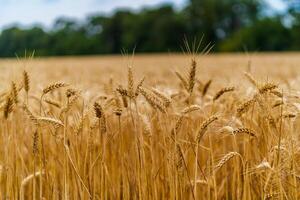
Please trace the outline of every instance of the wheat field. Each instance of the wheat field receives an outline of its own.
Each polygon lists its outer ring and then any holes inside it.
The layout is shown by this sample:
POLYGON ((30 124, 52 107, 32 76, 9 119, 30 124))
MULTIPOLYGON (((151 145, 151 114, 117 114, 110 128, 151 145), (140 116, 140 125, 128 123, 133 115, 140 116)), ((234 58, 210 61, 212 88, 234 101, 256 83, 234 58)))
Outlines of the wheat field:
POLYGON ((296 53, 274 54, 266 54, 166 55, 152 55, 52 58, 0 59, 0 101, 1 105, 0 150, 0 199, 101 199, 105 200, 126 199, 222 199, 226 200, 237 199, 247 200, 254 199, 288 199, 295 200, 300 198, 300 145, 299 141, 300 127, 300 55, 296 53))

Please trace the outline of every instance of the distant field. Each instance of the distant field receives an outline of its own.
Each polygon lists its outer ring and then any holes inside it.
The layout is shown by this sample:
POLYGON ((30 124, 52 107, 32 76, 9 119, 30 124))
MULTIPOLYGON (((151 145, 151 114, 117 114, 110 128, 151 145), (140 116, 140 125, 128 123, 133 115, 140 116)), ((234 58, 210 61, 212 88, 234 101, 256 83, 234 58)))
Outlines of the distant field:
POLYGON ((30 60, 4 59, 0 60, 0 199, 106 199, 155 199, 211 199, 215 200, 300 199, 300 191, 300 54, 296 53, 250 54, 220 54, 204 56, 165 55, 138 55, 134 57, 111 56, 93 57, 39 58, 30 60))
MULTIPOLYGON (((108 80, 112 75, 119 81, 126 81, 125 73, 128 65, 132 65, 138 75, 145 75, 149 74, 151 76, 146 78, 146 82, 154 83, 155 82, 166 82, 171 83, 178 82, 173 72, 176 70, 181 70, 189 67, 190 61, 190 56, 166 54, 163 55, 140 55, 132 57, 116 56, 82 57, 73 57, 43 58, 30 61, 11 59, 6 60, 0 59, 0 76, 2 76, 0 83, 3 81, 2 88, 4 86, 7 79, 17 78, 20 71, 25 68, 28 71, 35 77, 33 81, 46 84, 50 81, 66 81, 78 85, 86 86, 92 83, 100 83, 108 80)), ((251 71, 257 78, 266 80, 269 76, 270 79, 278 79, 295 78, 300 72, 300 53, 276 53, 272 54, 256 54, 252 55, 240 54, 226 54, 202 56, 197 57, 198 67, 198 78, 203 79, 214 78, 217 82, 222 81, 229 83, 243 77, 242 72, 247 71, 248 61, 251 61, 251 71)))

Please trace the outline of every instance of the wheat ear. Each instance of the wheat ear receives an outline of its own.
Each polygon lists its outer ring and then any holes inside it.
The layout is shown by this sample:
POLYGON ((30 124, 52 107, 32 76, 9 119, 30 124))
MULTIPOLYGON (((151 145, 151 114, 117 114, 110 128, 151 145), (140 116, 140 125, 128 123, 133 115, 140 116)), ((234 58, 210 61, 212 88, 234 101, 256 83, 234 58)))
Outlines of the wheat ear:
POLYGON ((226 93, 234 91, 235 88, 233 87, 227 87, 223 88, 217 92, 213 98, 213 101, 215 101, 220 98, 220 97, 226 93))
POLYGON ((209 125, 218 119, 218 117, 216 116, 212 116, 210 117, 204 121, 202 123, 198 132, 196 140, 197 143, 200 143, 201 139, 205 133, 209 125))
POLYGON ((23 73, 23 83, 25 91, 28 93, 30 89, 30 80, 28 72, 24 70, 23 73))
POLYGON ((62 87, 66 87, 67 85, 66 83, 60 82, 58 83, 51 84, 46 87, 43 89, 43 93, 44 95, 54 90, 62 87))
POLYGON ((234 135, 241 134, 246 134, 253 137, 256 137, 256 135, 254 131, 248 128, 237 128, 239 129, 235 129, 233 132, 234 135))
POLYGON ((193 58, 191 64, 191 65, 189 73, 188 88, 189 93, 192 93, 193 91, 194 86, 195 84, 196 70, 197 64, 195 60, 193 58))
POLYGON ((147 91, 147 90, 142 87, 140 87, 140 91, 141 93, 145 98, 150 105, 154 108, 156 108, 160 110, 161 112, 166 113, 166 108, 163 102, 159 99, 152 93, 147 91))
POLYGON ((209 88, 212 82, 212 80, 208 80, 204 85, 202 91, 202 96, 204 97, 206 95, 209 88))
POLYGON ((240 154, 236 152, 230 152, 228 153, 224 156, 223 157, 217 164, 214 168, 215 171, 219 170, 223 166, 234 157, 236 156, 240 156, 240 154))
POLYGON ((186 90, 190 89, 189 88, 188 83, 186 80, 179 72, 175 71, 176 76, 178 77, 181 82, 181 83, 186 90))
POLYGON ((165 107, 169 107, 170 103, 171 105, 171 101, 170 97, 169 97, 160 91, 154 88, 149 89, 152 91, 150 92, 152 92, 164 102, 165 107))

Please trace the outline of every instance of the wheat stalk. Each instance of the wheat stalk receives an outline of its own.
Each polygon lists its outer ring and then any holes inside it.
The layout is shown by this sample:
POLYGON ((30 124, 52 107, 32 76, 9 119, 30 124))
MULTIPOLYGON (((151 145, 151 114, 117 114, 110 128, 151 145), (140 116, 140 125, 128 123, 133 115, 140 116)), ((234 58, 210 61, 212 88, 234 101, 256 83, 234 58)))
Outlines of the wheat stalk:
POLYGON ((25 193, 24 195, 24 189, 28 183, 36 177, 38 176, 42 176, 44 173, 43 171, 39 171, 37 172, 36 172, 32 174, 29 175, 22 180, 20 190, 20 195, 23 200, 25 199, 24 197, 25 193))
POLYGON ((103 115, 103 110, 101 105, 97 102, 95 102, 94 105, 94 109, 96 117, 100 119, 103 115))
POLYGON ((24 70, 23 73, 23 82, 24 88, 27 94, 29 92, 30 88, 30 80, 28 72, 24 70))
POLYGON ((253 98, 251 99, 246 101, 241 104, 237 107, 237 116, 241 116, 246 112, 249 110, 249 109, 255 102, 256 101, 255 98, 253 98))
POLYGON ((128 86, 127 91, 128 89, 128 94, 130 98, 134 98, 135 94, 134 89, 134 80, 132 68, 130 65, 128 68, 128 86))
POLYGON ((114 96, 115 106, 114 112, 117 116, 121 116, 122 114, 122 105, 120 104, 122 104, 117 94, 115 92, 114 96))
POLYGON ((53 99, 49 98, 45 98, 44 101, 48 104, 54 106, 58 108, 61 108, 61 106, 60 102, 57 101, 53 99))
POLYGON ((254 131, 248 128, 239 128, 237 129, 236 129, 232 132, 234 135, 241 134, 243 133, 253 137, 256 137, 256 135, 254 131))
POLYGON ((44 95, 54 90, 64 87, 68 86, 67 84, 62 82, 58 82, 58 83, 51 84, 44 88, 43 91, 43 95, 44 95))
POLYGON ((100 125, 100 129, 102 134, 106 133, 107 130, 106 117, 104 113, 104 111, 102 107, 99 103, 95 102, 94 105, 95 114, 96 116, 100 121, 99 120, 100 125))
POLYGON ((24 104, 23 107, 24 110, 32 122, 36 125, 38 125, 37 117, 32 114, 32 112, 31 112, 26 104, 24 104))
POLYGON ((56 127, 62 126, 63 127, 64 125, 60 120, 48 117, 38 117, 36 118, 38 122, 46 123, 54 125, 56 127))
POLYGON ((7 119, 10 113, 12 112, 13 108, 13 101, 11 97, 9 96, 8 96, 5 103, 3 111, 5 119, 7 119))
POLYGON ((220 97, 226 93, 234 91, 235 88, 233 87, 227 87, 220 89, 215 95, 213 98, 213 101, 215 101, 220 98, 220 97))
POLYGON ((214 171, 216 171, 220 169, 229 161, 234 157, 236 156, 240 156, 240 154, 236 152, 230 152, 228 153, 224 156, 222 158, 216 165, 214 168, 214 171))
POLYGON ((271 83, 267 83, 263 84, 263 85, 259 87, 259 92, 260 94, 264 94, 277 88, 279 87, 275 84, 271 83))
POLYGON ((198 105, 193 105, 189 106, 185 108, 180 112, 183 114, 187 114, 194 111, 201 110, 201 107, 198 105))
POLYGON ((245 77, 246 77, 251 84, 256 87, 258 87, 259 84, 258 83, 253 77, 250 73, 246 72, 244 72, 245 77))
POLYGON ((188 91, 189 89, 189 85, 185 78, 179 73, 180 72, 175 71, 176 76, 178 77, 181 82, 181 83, 186 90, 188 91))
POLYGON ((18 90, 16 85, 15 82, 12 82, 11 87, 11 95, 12 99, 16 105, 17 103, 18 105, 19 100, 18 99, 18 90))
POLYGON ((206 95, 209 88, 212 82, 211 78, 210 80, 207 81, 204 85, 202 91, 202 96, 204 97, 206 95))
POLYGON ((70 88, 66 90, 66 94, 67 98, 69 98, 78 94, 78 91, 74 89, 70 88))
POLYGON ((159 99, 152 93, 147 91, 147 90, 142 87, 140 87, 140 91, 141 93, 145 98, 150 105, 154 108, 156 108, 160 110, 161 112, 166 113, 166 108, 163 102, 159 99))
POLYGON ((36 155, 37 155, 39 151, 39 146, 38 145, 39 141, 38 143, 39 137, 38 131, 35 131, 33 135, 33 147, 32 145, 33 150, 33 154, 36 155))
POLYGON ((135 93, 135 97, 136 97, 140 94, 139 93, 140 86, 141 88, 144 82, 145 78, 144 76, 138 83, 136 87, 135 93))
POLYGON ((195 60, 193 58, 191 64, 191 65, 189 73, 188 86, 188 90, 190 94, 191 92, 192 94, 193 90, 195 84, 196 70, 196 68, 197 64, 195 60))
POLYGON ((208 126, 218 119, 218 117, 216 116, 212 116, 208 118, 204 121, 202 123, 198 132, 196 140, 197 143, 201 143, 200 142, 208 127, 208 126))
POLYGON ((171 101, 170 97, 169 97, 160 91, 154 88, 152 88, 149 90, 158 97, 164 102, 165 107, 169 107, 170 103, 171 105, 171 101))
POLYGON ((143 127, 143 132, 146 136, 150 137, 152 136, 152 132, 151 125, 149 118, 147 116, 143 115, 142 117, 142 121, 144 126, 143 127))

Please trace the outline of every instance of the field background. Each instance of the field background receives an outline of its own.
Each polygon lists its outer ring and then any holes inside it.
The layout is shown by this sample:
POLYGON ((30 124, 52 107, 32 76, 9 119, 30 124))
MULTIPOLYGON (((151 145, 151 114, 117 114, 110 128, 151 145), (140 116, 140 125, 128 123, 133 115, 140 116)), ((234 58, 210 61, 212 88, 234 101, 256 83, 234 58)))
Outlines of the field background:
MULTIPOLYGON (((101 83, 106 82, 112 77, 121 83, 127 80, 126 74, 128 66, 132 66, 138 77, 145 75, 147 83, 154 84, 168 84, 179 83, 174 73, 175 70, 179 71, 184 69, 188 69, 191 57, 179 54, 151 54, 149 55, 121 56, 100 56, 78 57, 61 57, 26 59, 21 60, 13 59, 0 59, 0 83, 2 88, 7 84, 11 84, 6 80, 13 80, 19 77, 21 71, 25 69, 30 73, 33 78, 33 86, 43 87, 51 82, 60 81, 65 81, 75 86, 79 86, 83 89, 97 89, 101 88, 101 83)), ((201 55, 196 58, 198 65, 197 74, 199 79, 207 80, 212 78, 217 83, 233 83, 244 77, 242 72, 250 71, 254 76, 262 81, 273 80, 279 80, 283 82, 295 80, 299 73, 300 57, 300 53, 260 53, 248 55, 244 54, 229 54, 223 54, 201 55), (249 69, 249 61, 251 66, 249 69)))

